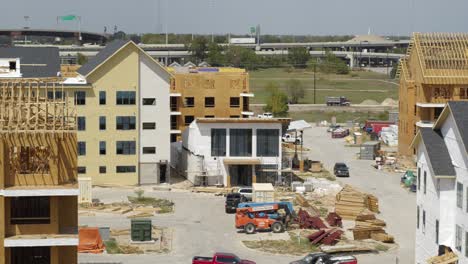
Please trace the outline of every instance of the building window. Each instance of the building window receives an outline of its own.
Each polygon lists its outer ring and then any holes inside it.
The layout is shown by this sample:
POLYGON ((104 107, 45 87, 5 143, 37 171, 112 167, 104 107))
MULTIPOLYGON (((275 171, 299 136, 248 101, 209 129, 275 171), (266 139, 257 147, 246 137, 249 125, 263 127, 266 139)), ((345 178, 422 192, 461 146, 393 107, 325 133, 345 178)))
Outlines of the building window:
POLYGON ((134 141, 117 141, 116 144, 116 154, 125 155, 135 155, 136 151, 135 150, 136 142, 134 141))
POLYGON ((230 118, 240 118, 240 116, 238 115, 231 115, 230 118))
POLYGON ((462 244, 462 228, 458 225, 456 225, 456 233, 455 248, 460 252, 461 252, 462 244))
POLYGON ((66 94, 65 92, 59 91, 55 91, 55 95, 53 91, 48 91, 47 93, 47 97, 49 100, 53 100, 64 99, 64 94, 66 94))
POLYGON ((230 129, 230 156, 251 156, 252 154, 252 129, 230 129))
POLYGON ((278 157, 279 155, 279 130, 277 129, 257 129, 257 156, 270 157, 278 157))
POLYGON ((232 108, 236 108, 240 107, 240 98, 238 97, 230 97, 230 107, 232 108))
POLYGON ((425 233, 426 221, 426 212, 427 211, 423 210, 422 217, 422 227, 423 233, 425 233))
POLYGON ((23 263, 29 263, 33 264, 42 263, 51 263, 51 247, 14 247, 10 249, 11 254, 10 260, 12 264, 23 263))
POLYGON ((77 127, 78 131, 82 131, 86 130, 86 117, 80 116, 78 117, 77 118, 77 127))
POLYGON ((82 166, 78 166, 80 167, 77 167, 77 173, 80 174, 86 174, 86 167, 82 166))
POLYGON ((11 212, 10 223, 15 225, 30 224, 50 224, 50 201, 49 197, 13 197, 10 199, 11 203, 11 212))
POLYGON ((99 144, 99 154, 102 155, 106 155, 106 142, 104 141, 100 141, 99 144))
POLYGON ((85 105, 86 103, 86 92, 84 91, 75 91, 74 96, 74 101, 75 105, 85 105))
POLYGON ((106 117, 104 116, 100 116, 99 119, 99 129, 102 130, 106 130, 106 117))
POLYGON ((457 182, 457 190, 456 194, 457 200, 457 207, 459 208, 463 208, 463 184, 459 182, 457 182))
POLYGON ((154 122, 144 122, 142 125, 143 130, 152 130, 156 129, 156 123, 154 122))
POLYGON ((135 102, 136 92, 132 91, 117 91, 116 102, 117 105, 135 105, 135 102))
POLYGON ((132 173, 136 172, 136 166, 116 166, 116 172, 119 173, 132 173))
POLYGON ((435 241, 438 246, 439 243, 439 220, 436 220, 435 225, 435 241))
POLYGON ((428 172, 424 171, 423 182, 424 194, 426 194, 427 188, 427 183, 426 185, 427 181, 427 173, 428 172))
POLYGON ((78 152, 78 156, 82 156, 86 155, 86 142, 80 141, 78 143, 78 148, 77 146, 78 152))
POLYGON ((227 132, 226 134, 226 129, 211 129, 211 156, 215 157, 222 156, 226 156, 226 138, 227 132))
POLYGON ((420 223, 420 208, 421 207, 417 206, 417 229, 419 229, 420 223))
POLYGON ((156 154, 156 147, 143 147, 143 154, 156 154))
POLYGON ((99 173, 102 174, 106 174, 107 171, 106 166, 99 166, 99 173))
POLYGON ((194 107, 195 101, 194 97, 185 97, 184 100, 184 107, 194 107))
POLYGON ((205 97, 205 107, 210 108, 216 107, 215 106, 215 98, 213 97, 205 97))
POLYGON ((136 126, 136 117, 134 116, 117 116, 116 119, 116 129, 119 130, 135 130, 136 126))
POLYGON ((436 107, 435 109, 434 107, 434 120, 437 120, 442 112, 443 110, 444 109, 440 107, 436 107))
POLYGON ((420 178, 421 173, 421 169, 422 168, 418 167, 417 176, 417 189, 420 190, 421 176, 420 178))
POLYGON ((205 115, 205 118, 213 118, 216 116, 212 115, 205 115))
POLYGON ((106 105, 106 92, 104 91, 100 91, 99 94, 99 104, 102 105, 106 105))
POLYGON ((184 117, 185 125, 187 126, 191 124, 194 120, 194 116, 186 116, 184 117))
POLYGON ((142 101, 143 105, 156 105, 156 98, 143 98, 142 101))

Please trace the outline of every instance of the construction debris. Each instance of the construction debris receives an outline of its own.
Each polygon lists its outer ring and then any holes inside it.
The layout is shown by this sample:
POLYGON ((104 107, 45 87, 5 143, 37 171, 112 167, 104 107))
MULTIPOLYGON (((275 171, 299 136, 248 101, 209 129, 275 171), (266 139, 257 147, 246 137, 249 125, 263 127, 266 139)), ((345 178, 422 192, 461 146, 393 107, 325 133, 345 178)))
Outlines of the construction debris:
POLYGON ((366 208, 374 212, 379 213, 378 198, 372 195, 360 192, 356 190, 349 185, 347 185, 336 195, 335 212, 344 219, 349 220, 355 220, 357 216, 362 214, 366 208))
POLYGON ((340 230, 336 229, 332 229, 328 230, 320 230, 312 234, 307 237, 312 244, 316 245, 320 244, 331 245, 335 245, 341 237, 341 236, 344 232, 340 230))
POLYGON ((316 216, 311 216, 307 211, 300 209, 298 213, 298 217, 297 217, 300 229, 323 229, 327 228, 327 227, 321 219, 320 217, 316 216))
POLYGON ((329 253, 335 253, 354 252, 368 252, 374 250, 368 247, 363 247, 355 245, 349 244, 341 244, 343 245, 329 246, 321 246, 320 249, 322 252, 329 253))
POLYGON ((329 225, 335 227, 342 227, 342 219, 339 215, 334 212, 330 212, 327 217, 326 220, 329 225))

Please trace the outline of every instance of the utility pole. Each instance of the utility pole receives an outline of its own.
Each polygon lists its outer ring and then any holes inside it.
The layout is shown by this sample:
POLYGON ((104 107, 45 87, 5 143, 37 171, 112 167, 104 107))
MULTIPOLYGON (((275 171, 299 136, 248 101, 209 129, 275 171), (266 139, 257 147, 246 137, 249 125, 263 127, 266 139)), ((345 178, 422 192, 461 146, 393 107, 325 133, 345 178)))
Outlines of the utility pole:
POLYGON ((316 62, 314 64, 314 104, 316 104, 316 71, 317 59, 316 62))

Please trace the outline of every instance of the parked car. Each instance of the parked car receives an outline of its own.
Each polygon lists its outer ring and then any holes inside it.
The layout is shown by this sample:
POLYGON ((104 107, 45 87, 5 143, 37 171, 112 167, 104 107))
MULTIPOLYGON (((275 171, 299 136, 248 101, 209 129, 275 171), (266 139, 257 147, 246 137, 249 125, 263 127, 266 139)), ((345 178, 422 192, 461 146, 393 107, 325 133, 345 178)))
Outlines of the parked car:
POLYGON ((336 124, 334 125, 330 125, 327 130, 327 132, 332 132, 337 129, 340 128, 341 128, 341 126, 336 124))
POLYGON ((265 112, 267 113, 260 114, 256 117, 260 118, 273 118, 273 114, 269 112, 265 112))
POLYGON ((237 192, 242 195, 246 199, 242 199, 242 202, 248 201, 252 201, 252 193, 253 191, 251 187, 240 187, 237 192))
POLYGON ((344 163, 335 163, 334 168, 334 172, 335 176, 340 177, 349 177, 349 167, 344 163))
POLYGON ((211 257, 205 257, 197 256, 193 257, 192 262, 192 264, 221 264, 225 263, 240 264, 256 264, 255 262, 248 260, 243 260, 238 257, 234 254, 228 253, 216 253, 211 257))
POLYGON ((228 213, 235 213, 237 208, 238 208, 239 203, 243 202, 246 199, 239 193, 229 193, 226 195, 225 208, 225 212, 228 213))
POLYGON ((301 144, 302 140, 300 137, 297 137, 293 135, 289 134, 285 134, 282 138, 282 142, 291 143, 297 144, 297 145, 301 144))
POLYGON ((329 254, 320 252, 318 253, 313 253, 309 254, 303 258, 303 259, 291 262, 290 264, 358 264, 357 259, 353 256, 333 256, 329 254))

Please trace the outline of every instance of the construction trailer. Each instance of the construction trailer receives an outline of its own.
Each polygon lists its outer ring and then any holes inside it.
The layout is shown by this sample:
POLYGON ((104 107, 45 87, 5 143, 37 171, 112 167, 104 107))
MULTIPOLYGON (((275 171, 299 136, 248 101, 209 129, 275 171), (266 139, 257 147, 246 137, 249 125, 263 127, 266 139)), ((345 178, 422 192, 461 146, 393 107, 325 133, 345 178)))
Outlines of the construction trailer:
POLYGON ((16 78, 16 79, 0 79, 0 224, 0 264, 21 263, 77 263, 77 255, 78 235, 77 231, 78 219, 77 150, 76 125, 76 116, 69 106, 60 80, 55 78, 42 78, 38 79, 16 78))
POLYGON ((398 153, 406 156, 414 154, 414 149, 409 146, 420 127, 431 127, 448 101, 468 101, 468 33, 414 33, 405 57, 401 59, 397 73, 400 82, 399 93, 399 123, 398 140, 399 146, 398 153))

